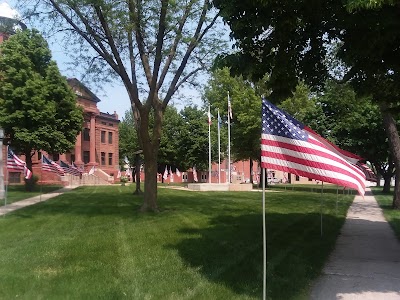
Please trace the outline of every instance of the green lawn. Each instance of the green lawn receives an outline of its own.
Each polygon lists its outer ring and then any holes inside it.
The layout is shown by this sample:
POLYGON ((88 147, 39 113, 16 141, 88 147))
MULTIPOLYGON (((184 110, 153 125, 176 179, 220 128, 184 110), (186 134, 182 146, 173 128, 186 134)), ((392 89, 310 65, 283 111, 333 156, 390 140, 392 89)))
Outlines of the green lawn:
POLYGON ((386 194, 382 193, 382 187, 378 187, 380 188, 373 188, 372 190, 375 197, 383 211, 383 213, 386 219, 389 223, 395 232, 396 236, 400 239, 400 210, 396 210, 392 209, 392 205, 393 195, 392 193, 388 194, 386 194))
MULTIPOLYGON (((15 212, 0 219, 0 299, 120 299, 260 299, 262 295, 262 213, 261 192, 193 192, 164 189, 159 189, 159 203, 162 210, 159 214, 138 214, 141 197, 132 195, 133 185, 126 187, 121 186, 101 187, 82 187, 61 196, 15 212)), ((324 236, 320 238, 320 194, 313 193, 285 191, 267 193, 268 299, 307 299, 310 285, 319 274, 324 263, 333 247, 351 200, 352 195, 340 195, 337 214, 335 208, 336 194, 324 194, 324 236)))
POLYGON ((26 192, 25 189, 25 185, 11 185, 7 187, 7 199, 0 199, 0 206, 4 206, 6 200, 7 204, 8 204, 28 198, 40 195, 41 194, 48 193, 59 189, 63 187, 62 186, 56 185, 48 185, 38 186, 40 185, 35 186, 34 190, 30 192, 26 192))

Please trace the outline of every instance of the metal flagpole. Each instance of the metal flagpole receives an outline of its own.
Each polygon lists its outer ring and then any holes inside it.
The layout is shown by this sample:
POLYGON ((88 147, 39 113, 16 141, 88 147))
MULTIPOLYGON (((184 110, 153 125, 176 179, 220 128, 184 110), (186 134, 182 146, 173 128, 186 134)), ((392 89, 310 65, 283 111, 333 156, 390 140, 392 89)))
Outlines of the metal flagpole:
POLYGON ((321 238, 323 234, 323 218, 322 214, 323 206, 323 180, 322 183, 321 194, 320 211, 320 228, 321 226, 320 230, 321 238))
POLYGON ((336 208, 336 214, 337 216, 338 208, 338 187, 340 186, 337 185, 336 201, 335 210, 336 208))
POLYGON ((231 110, 231 106, 229 92, 228 90, 228 183, 232 182, 231 181, 231 159, 230 142, 230 124, 231 110))
POLYGON ((41 164, 41 174, 40 179, 41 177, 40 192, 40 203, 42 200, 42 193, 43 179, 43 175, 42 177, 43 171, 42 173, 43 167, 43 155, 42 153, 41 164))
POLYGON ((266 236, 266 219, 265 198, 265 168, 262 168, 262 195, 263 215, 263 300, 267 299, 266 298, 266 272, 267 268, 266 267, 267 263, 267 259, 266 236))
POLYGON ((210 110, 210 106, 209 104, 208 113, 208 127, 209 143, 209 183, 211 183, 211 117, 210 110))
MULTIPOLYGON (((4 202, 4 206, 8 205, 7 204, 8 191, 9 179, 9 173, 7 165, 8 155, 8 151, 9 145, 7 145, 7 149, 6 153, 7 157, 6 162, 6 182, 7 184, 5 186, 5 191, 4 202)), ((6 214, 2 215, 5 216, 5 215, 6 214)))
POLYGON ((218 183, 221 183, 221 178, 220 174, 221 166, 221 159, 220 142, 220 120, 219 107, 218 109, 218 183))

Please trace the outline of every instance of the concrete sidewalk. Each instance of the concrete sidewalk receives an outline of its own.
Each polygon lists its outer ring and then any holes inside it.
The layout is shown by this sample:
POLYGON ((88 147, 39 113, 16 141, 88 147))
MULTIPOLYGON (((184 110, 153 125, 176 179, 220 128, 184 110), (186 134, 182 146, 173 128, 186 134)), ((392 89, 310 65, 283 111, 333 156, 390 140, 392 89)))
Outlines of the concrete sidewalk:
POLYGON ((312 289, 311 298, 324 300, 339 299, 387 300, 400 299, 400 243, 389 225, 384 218, 382 212, 370 190, 369 188, 364 199, 357 195, 348 212, 346 221, 338 238, 335 249, 323 270, 322 276, 317 280, 312 289))
POLYGON ((44 194, 19 201, 3 206, 0 207, 0 216, 4 215, 10 212, 23 208, 27 206, 33 205, 37 203, 45 201, 51 198, 55 197, 71 190, 77 187, 78 186, 68 186, 58 190, 44 194))

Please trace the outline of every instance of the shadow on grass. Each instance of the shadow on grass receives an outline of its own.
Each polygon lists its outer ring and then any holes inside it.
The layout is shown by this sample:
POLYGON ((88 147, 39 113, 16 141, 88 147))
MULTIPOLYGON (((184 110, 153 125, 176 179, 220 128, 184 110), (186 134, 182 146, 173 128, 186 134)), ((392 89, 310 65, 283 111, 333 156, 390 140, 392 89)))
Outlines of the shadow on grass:
MULTIPOLYGON (((248 214, 237 216, 217 216, 211 220, 208 227, 199 229, 187 228, 180 231, 188 237, 177 244, 168 245, 169 247, 177 250, 179 254, 190 267, 198 269, 201 274, 210 280, 226 286, 239 294, 261 298, 262 294, 263 270, 263 259, 262 214, 248 214)), ((344 220, 330 216, 324 216, 324 237, 320 237, 320 215, 316 213, 310 214, 267 214, 267 257, 268 262, 267 275, 267 284, 268 298, 275 299, 289 299, 307 297, 311 282, 319 276, 324 263, 333 249, 338 234, 344 220)))

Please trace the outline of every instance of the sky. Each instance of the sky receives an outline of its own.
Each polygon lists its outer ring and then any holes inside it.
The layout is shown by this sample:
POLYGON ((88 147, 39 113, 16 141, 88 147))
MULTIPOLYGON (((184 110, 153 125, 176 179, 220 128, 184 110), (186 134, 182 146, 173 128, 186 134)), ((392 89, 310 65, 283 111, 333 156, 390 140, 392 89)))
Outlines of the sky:
MULTIPOLYGON (((102 101, 98 103, 98 107, 101 112, 113 113, 116 111, 121 121, 124 116, 126 111, 130 109, 130 101, 125 88, 122 84, 116 81, 112 84, 107 84, 102 87, 103 91, 96 92, 94 87, 92 90, 98 97, 102 101)), ((52 52, 53 60, 55 60, 62 74, 68 78, 75 77, 80 80, 77 74, 73 74, 70 70, 67 69, 67 63, 68 61, 62 48, 52 40, 48 40, 49 46, 52 52)), ((19 15, 17 11, 13 7, 18 0, 0 0, 0 16, 10 17, 14 17, 19 15)), ((183 89, 179 91, 190 99, 193 104, 201 105, 202 104, 200 91, 192 89, 183 89)), ((179 109, 183 108, 182 103, 174 102, 179 109)), ((41 28, 35 28, 39 30, 41 28)))

